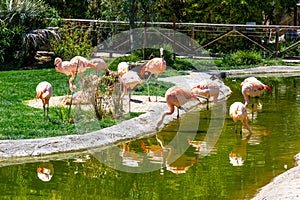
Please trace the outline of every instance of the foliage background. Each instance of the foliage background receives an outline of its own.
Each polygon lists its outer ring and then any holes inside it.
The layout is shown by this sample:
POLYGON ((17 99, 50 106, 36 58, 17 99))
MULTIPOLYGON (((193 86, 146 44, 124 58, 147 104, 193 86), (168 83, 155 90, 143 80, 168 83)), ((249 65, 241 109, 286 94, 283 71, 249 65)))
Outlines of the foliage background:
MULTIPOLYGON (((107 20, 112 23, 107 25, 110 30, 106 33, 99 33, 102 40, 108 38, 115 32, 120 31, 120 27, 116 27, 112 21, 125 21, 130 22, 130 28, 136 27, 135 21, 153 22, 157 21, 170 22, 176 18, 176 22, 219 23, 244 24, 247 22, 256 22, 256 24, 277 24, 282 20, 284 16, 291 17, 295 14, 296 0, 289 1, 281 0, 268 0, 264 1, 256 0, 204 0, 200 1, 194 0, 127 0, 123 1, 105 0, 83 0, 79 1, 67 0, 2 0, 0 3, 0 70, 4 70, 12 68, 17 68, 32 67, 35 62, 36 51, 45 46, 56 54, 64 59, 68 59, 79 52, 84 56, 91 50, 91 47, 96 45, 92 38, 91 32, 83 33, 80 31, 71 30, 73 25, 67 25, 63 18, 91 19, 102 20, 107 20), (59 27, 59 33, 63 35, 59 40, 56 32, 47 31, 46 34, 37 34, 36 30, 47 30, 47 27, 59 27), (52 46, 49 45, 50 41, 52 41, 52 46), (70 36, 66 35, 70 32, 70 36)), ((209 51, 214 53, 227 54, 234 53, 237 49, 246 50, 250 48, 259 52, 247 40, 237 37, 233 37, 214 44, 209 51)), ((206 38, 204 34, 197 37, 199 38, 206 38)), ((297 54, 297 51, 292 54, 297 54)))

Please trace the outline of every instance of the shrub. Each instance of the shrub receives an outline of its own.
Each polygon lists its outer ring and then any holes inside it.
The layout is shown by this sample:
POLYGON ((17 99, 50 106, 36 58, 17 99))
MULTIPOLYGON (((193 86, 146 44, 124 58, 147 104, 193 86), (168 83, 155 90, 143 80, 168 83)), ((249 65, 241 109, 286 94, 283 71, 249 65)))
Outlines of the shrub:
MULTIPOLYGON (((3 68, 7 69, 7 66, 13 66, 13 68, 18 68, 25 64, 30 64, 34 61, 34 57, 37 47, 37 40, 32 40, 32 36, 34 33, 33 29, 42 29, 50 25, 54 24, 59 20, 52 20, 48 22, 43 18, 58 18, 57 12, 53 9, 48 6, 43 0, 35 0, 13 1, 5 0, 0 2, 1 11, 0 14, 1 21, 0 40, 0 44, 1 48, 0 55, 0 62, 7 63, 9 64, 3 68)), ((45 39, 44 37, 39 39, 45 39)))
POLYGON ((132 54, 131 54, 127 56, 123 56, 115 58, 110 64, 109 67, 109 69, 113 71, 117 71, 117 67, 120 62, 136 62, 141 60, 141 58, 136 55, 132 54))
POLYGON ((60 36, 60 40, 56 40, 54 39, 50 41, 50 49, 54 52, 57 57, 61 57, 64 60, 69 60, 75 56, 79 55, 85 57, 89 57, 90 52, 92 52, 93 48, 90 37, 91 37, 91 28, 87 29, 89 30, 84 30, 83 28, 79 28, 74 25, 73 27, 72 24, 69 26, 66 25, 64 26, 58 30, 58 35, 60 36), (71 27, 73 28, 68 28, 71 27))
POLYGON ((251 65, 256 65, 262 62, 263 59, 262 58, 261 54, 253 51, 238 51, 232 54, 228 55, 227 55, 222 58, 222 61, 221 65, 226 67, 231 66, 251 65))

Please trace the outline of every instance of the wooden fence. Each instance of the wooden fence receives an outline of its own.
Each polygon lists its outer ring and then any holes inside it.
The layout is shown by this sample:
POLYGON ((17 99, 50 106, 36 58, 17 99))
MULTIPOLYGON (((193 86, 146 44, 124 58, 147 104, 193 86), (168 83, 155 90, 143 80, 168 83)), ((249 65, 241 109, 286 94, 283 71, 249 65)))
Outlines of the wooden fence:
MULTIPOLYGON (((221 24, 199 23, 180 23, 175 21, 171 22, 136 22, 135 24, 137 28, 152 27, 156 27, 163 28, 180 32, 191 38, 191 41, 198 41, 201 47, 191 44, 187 46, 177 41, 175 37, 162 33, 161 36, 173 41, 173 45, 180 49, 185 48, 185 51, 194 51, 200 48, 208 49, 213 44, 226 37, 242 37, 249 41, 264 51, 268 53, 273 57, 283 56, 285 54, 289 51, 297 47, 300 43, 299 38, 300 26, 276 25, 255 25, 254 23, 246 24, 221 24), (285 49, 280 50, 280 43, 286 42, 285 49), (199 38, 200 34, 202 38, 199 38)), ((109 37, 113 38, 116 34, 129 29, 129 22, 125 21, 86 20, 85 19, 64 19, 68 22, 75 23, 82 26, 83 25, 87 27, 92 27, 96 34, 102 35, 95 40, 95 44, 98 44, 109 37)), ((119 43, 118 48, 116 45, 108 51, 118 53, 121 46, 119 43)), ((124 41, 123 44, 128 46, 129 38, 128 41, 124 41)))

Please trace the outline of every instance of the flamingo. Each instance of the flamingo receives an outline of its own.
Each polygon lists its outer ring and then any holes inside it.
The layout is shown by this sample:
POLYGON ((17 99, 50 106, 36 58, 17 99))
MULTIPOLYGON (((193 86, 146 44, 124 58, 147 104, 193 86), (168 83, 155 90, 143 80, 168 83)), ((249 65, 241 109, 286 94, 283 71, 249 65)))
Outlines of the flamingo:
POLYGON ((123 85, 123 95, 121 96, 122 102, 122 106, 123 104, 123 99, 128 89, 130 90, 129 93, 129 114, 131 111, 130 103, 131 99, 131 95, 132 89, 138 85, 139 84, 143 84, 143 82, 139 76, 138 76, 137 72, 133 71, 129 71, 122 75, 122 78, 121 76, 120 80, 123 85))
POLYGON ((89 62, 95 65, 96 66, 96 70, 100 70, 105 71, 107 76, 110 74, 110 70, 108 69, 106 64, 104 60, 99 58, 94 58, 96 59, 93 59, 89 62))
POLYGON ((246 78, 241 84, 242 89, 242 93, 244 97, 245 101, 246 108, 249 103, 249 96, 254 97, 259 97, 264 91, 266 89, 271 93, 272 93, 272 89, 267 85, 264 84, 258 80, 254 77, 248 77, 250 78, 246 78))
POLYGON ((177 118, 179 118, 179 108, 192 99, 194 99, 200 102, 200 101, 197 96, 196 96, 189 91, 179 86, 173 86, 166 91, 165 98, 168 106, 170 110, 163 113, 160 119, 157 123, 157 125, 156 129, 158 129, 162 123, 165 116, 173 114, 175 109, 175 105, 177 108, 177 118))
POLYGON ((47 106, 47 115, 48 117, 49 105, 49 101, 52 95, 52 86, 49 82, 45 81, 43 81, 38 84, 36 88, 36 99, 41 99, 43 104, 44 116, 45 118, 46 114, 46 104, 47 106))
POLYGON ((68 82, 69 82, 69 89, 72 91, 74 91, 75 87, 72 83, 73 79, 75 78, 76 70, 76 66, 75 66, 69 61, 62 61, 62 59, 57 57, 54 62, 56 71, 64 74, 68 76, 71 75, 71 77, 68 82))
POLYGON ((166 71, 166 63, 164 59, 163 50, 164 52, 163 48, 160 48, 160 58, 153 58, 142 68, 140 74, 143 76, 147 70, 150 74, 146 81, 147 85, 148 93, 148 100, 151 101, 150 97, 149 84, 149 80, 152 74, 156 75, 155 76, 156 82, 156 103, 157 101, 157 95, 158 85, 157 78, 158 80, 158 75, 163 72, 166 71))
MULTIPOLYGON (((234 122, 241 121, 245 128, 246 127, 250 133, 252 133, 252 131, 249 125, 248 126, 247 112, 246 107, 243 103, 239 102, 234 102, 230 107, 229 112, 230 116, 233 120, 234 122)), ((239 132, 242 133, 242 130, 239 132)), ((236 133, 236 130, 235 131, 236 133)))
POLYGON ((220 90, 218 84, 211 80, 203 80, 199 82, 199 84, 191 88, 192 95, 193 94, 198 95, 207 99, 207 107, 206 105, 207 111, 209 108, 209 101, 210 97, 213 97, 213 100, 216 105, 218 102, 218 98, 220 90))

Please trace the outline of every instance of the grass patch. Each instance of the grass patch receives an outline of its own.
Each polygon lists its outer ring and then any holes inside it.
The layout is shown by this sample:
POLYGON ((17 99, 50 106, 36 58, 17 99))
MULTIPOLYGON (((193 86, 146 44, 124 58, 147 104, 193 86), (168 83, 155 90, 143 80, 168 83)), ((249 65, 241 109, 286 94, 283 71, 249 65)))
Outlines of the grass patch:
MULTIPOLYGON (((114 125, 120 122, 122 120, 110 119, 103 119, 100 121, 95 121, 95 116, 90 116, 86 113, 83 114, 86 121, 83 125, 71 123, 70 119, 68 116, 68 108, 64 107, 50 107, 48 120, 44 118, 42 109, 33 108, 24 104, 28 101, 34 99, 36 94, 35 90, 38 83, 42 81, 47 81, 51 83, 53 88, 53 96, 62 96, 70 94, 68 82, 69 77, 63 74, 56 72, 54 68, 51 69, 4 71, 0 71, 0 99, 0 139, 21 139, 32 138, 51 137, 64 135, 77 134, 96 130, 114 125)), ((165 91, 174 84, 159 82, 159 95, 164 97, 165 91)), ((146 83, 142 86, 138 86, 138 87, 134 94, 139 95, 148 95, 146 83)), ((150 94, 155 96, 155 80, 153 77, 150 81, 150 94)), ((124 116, 124 120, 139 116, 141 113, 134 113, 124 116)), ((72 115, 78 118, 81 116, 72 109, 72 115)), ((179 75, 180 73, 170 72, 170 73, 179 75)), ((38 99, 37 101, 42 104, 42 102, 38 99)), ((76 84, 80 83, 74 82, 76 84)))

